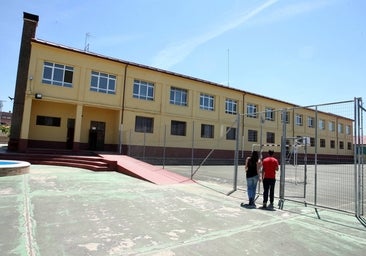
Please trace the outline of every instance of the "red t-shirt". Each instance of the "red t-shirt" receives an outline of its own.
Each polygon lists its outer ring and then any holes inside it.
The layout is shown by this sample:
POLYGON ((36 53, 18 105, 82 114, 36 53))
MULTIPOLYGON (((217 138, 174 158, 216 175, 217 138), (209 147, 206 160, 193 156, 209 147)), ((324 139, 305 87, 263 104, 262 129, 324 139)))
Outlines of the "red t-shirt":
POLYGON ((272 157, 267 157, 262 161, 262 165, 264 174, 264 178, 276 179, 276 169, 278 169, 279 164, 276 158, 272 157))

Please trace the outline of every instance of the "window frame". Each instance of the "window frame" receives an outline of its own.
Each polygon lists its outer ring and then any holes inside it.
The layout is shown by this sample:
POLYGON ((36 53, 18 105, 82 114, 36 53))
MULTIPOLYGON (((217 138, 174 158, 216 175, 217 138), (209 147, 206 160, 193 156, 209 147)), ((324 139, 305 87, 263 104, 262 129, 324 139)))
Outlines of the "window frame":
POLYGON ((325 148, 326 146, 326 140, 322 138, 320 140, 320 148, 325 148))
POLYGON ((352 143, 351 142, 347 142, 347 150, 352 150, 352 143))
POLYGON ((225 113, 228 114, 236 115, 237 113, 237 105, 238 105, 237 101, 232 99, 226 98, 225 103, 225 113))
POLYGON ((319 126, 318 126, 320 130, 325 130, 325 120, 321 119, 317 122, 319 122, 319 126))
POLYGON ((265 120, 268 121, 275 121, 275 110, 274 108, 266 107, 265 110, 265 120))
POLYGON ((337 128, 338 132, 338 133, 343 134, 344 132, 344 125, 342 123, 338 123, 337 127, 338 126, 337 128))
POLYGON ((215 97, 212 95, 207 94, 203 93, 201 93, 200 96, 200 109, 204 110, 213 111, 216 109, 214 107, 215 103, 215 97))
POLYGON ((42 83, 68 88, 72 88, 73 86, 74 67, 56 63, 48 61, 44 61, 43 66, 42 83))
POLYGON ((59 117, 45 116, 41 115, 37 115, 36 118, 36 125, 39 126, 44 126, 57 127, 61 127, 61 118, 59 117))
POLYGON ((201 138, 208 138, 213 139, 214 137, 214 125, 206 124, 201 124, 201 138))
POLYGON ((171 120, 171 130, 170 134, 174 136, 186 136, 187 127, 187 123, 183 121, 173 120, 171 120))
POLYGON ((344 141, 339 141, 339 149, 343 150, 344 148, 344 141))
POLYGON ((183 106, 187 106, 188 104, 188 90, 172 86, 171 86, 170 90, 170 94, 169 103, 174 105, 183 106))
POLYGON ((141 116, 136 116, 135 119, 135 132, 142 133, 153 133, 154 131, 154 118, 141 116))
POLYGON ((331 149, 335 149, 335 140, 330 140, 330 147, 331 149))
POLYGON ((314 126, 315 118, 310 116, 308 116, 307 121, 307 127, 310 128, 314 128, 314 126))
POLYGON ((345 125, 346 136, 347 135, 351 135, 351 126, 349 125, 345 125))
POLYGON ((295 125, 299 126, 303 126, 303 115, 301 114, 296 114, 295 117, 295 125))
POLYGON ((258 131, 256 130, 248 129, 247 134, 248 132, 248 142, 258 142, 258 131))
POLYGON ((91 72, 90 87, 90 91, 108 94, 116 94, 116 88, 117 76, 103 72, 92 70, 91 72), (103 79, 106 79, 106 88, 102 88, 102 84, 103 79), (95 78, 97 79, 96 83, 98 84, 94 85, 93 84, 93 78, 95 78), (112 80, 114 84, 112 85, 113 87, 113 89, 111 89, 111 86, 112 80))
POLYGON ((234 127, 226 127, 226 140, 236 140, 236 128, 234 127))
POLYGON ((247 117, 253 118, 257 118, 258 114, 257 115, 258 107, 256 104, 248 103, 246 108, 247 112, 247 117))
POLYGON ((141 99, 143 100, 154 101, 155 88, 155 84, 154 83, 141 80, 137 79, 134 79, 133 88, 133 98, 141 99))
MULTIPOLYGON (((287 111, 285 113, 285 123, 288 124, 290 123, 290 113, 291 112, 287 111)), ((281 123, 283 123, 284 119, 283 121, 284 117, 283 116, 284 112, 281 112, 281 123)))
POLYGON ((266 132, 266 143, 274 144, 275 142, 275 133, 273 132, 266 132))
POLYGON ((335 122, 333 121, 329 121, 328 124, 328 130, 331 132, 335 132, 335 122))

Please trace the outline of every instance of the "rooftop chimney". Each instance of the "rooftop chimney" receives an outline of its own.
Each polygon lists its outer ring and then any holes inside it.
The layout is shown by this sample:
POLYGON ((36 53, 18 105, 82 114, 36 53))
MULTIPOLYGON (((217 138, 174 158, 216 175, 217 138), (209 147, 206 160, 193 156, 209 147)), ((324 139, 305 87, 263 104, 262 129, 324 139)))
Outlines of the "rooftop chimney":
POLYGON ((18 63, 18 67, 17 74, 15 91, 14 95, 13 114, 12 119, 10 136, 8 146, 8 151, 22 151, 26 149, 27 145, 27 141, 22 141, 20 137, 24 108, 25 94, 27 85, 27 81, 31 51, 31 42, 32 38, 35 38, 36 29, 39 19, 40 18, 36 15, 24 12, 23 15, 23 28, 20 49, 18 63))

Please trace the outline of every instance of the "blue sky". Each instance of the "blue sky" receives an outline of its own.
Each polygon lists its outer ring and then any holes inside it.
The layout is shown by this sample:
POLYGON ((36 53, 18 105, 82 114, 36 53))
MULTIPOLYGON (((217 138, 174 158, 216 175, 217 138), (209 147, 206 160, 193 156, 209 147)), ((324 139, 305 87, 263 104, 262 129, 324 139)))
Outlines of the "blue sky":
POLYGON ((36 35, 37 38, 81 49, 85 47, 86 33, 89 51, 183 74, 218 83, 239 89, 304 106, 338 101, 351 100, 355 97, 362 97, 366 101, 365 87, 366 83, 366 1, 360 0, 187 0, 115 0, 93 1, 54 0, 50 1, 30 0, 2 1, 3 13, 0 22, 1 38, 0 42, 1 58, 0 64, 1 84, 0 100, 4 100, 3 111, 12 111, 12 102, 7 98, 14 95, 20 41, 23 23, 23 11, 39 15, 39 22, 36 35))

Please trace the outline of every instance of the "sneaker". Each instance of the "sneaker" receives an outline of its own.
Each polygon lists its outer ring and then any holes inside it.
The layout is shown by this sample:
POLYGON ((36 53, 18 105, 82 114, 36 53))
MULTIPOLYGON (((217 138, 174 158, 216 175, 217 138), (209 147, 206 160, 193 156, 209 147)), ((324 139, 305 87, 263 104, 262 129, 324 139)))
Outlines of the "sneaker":
POLYGON ((273 209, 274 208, 273 203, 270 203, 268 206, 269 209, 273 209))
POLYGON ((266 202, 265 204, 264 202, 262 208, 267 208, 266 202))

